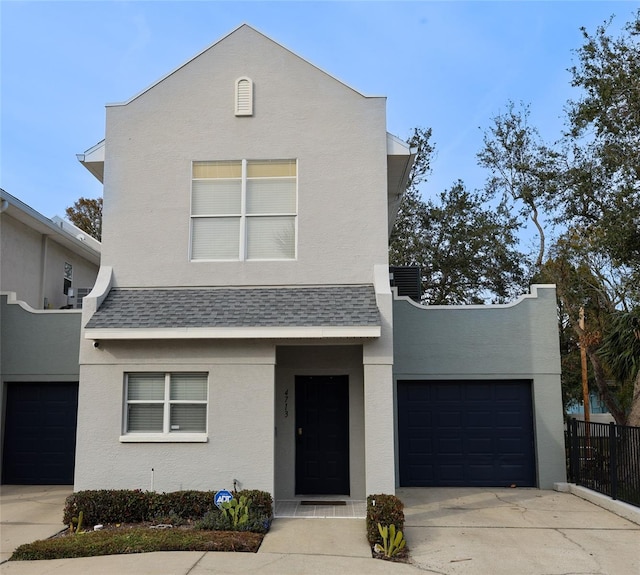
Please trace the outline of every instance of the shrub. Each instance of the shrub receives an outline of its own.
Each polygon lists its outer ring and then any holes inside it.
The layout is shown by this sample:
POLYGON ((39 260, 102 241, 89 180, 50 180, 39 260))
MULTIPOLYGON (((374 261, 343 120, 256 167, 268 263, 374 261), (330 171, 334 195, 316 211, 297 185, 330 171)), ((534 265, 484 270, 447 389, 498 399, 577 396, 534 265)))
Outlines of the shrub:
POLYGON ((404 515, 403 511, 404 505, 400 499, 393 495, 383 494, 376 494, 367 496, 367 510, 366 521, 367 539, 371 545, 380 544, 384 544, 378 528, 378 522, 383 526, 395 525, 398 531, 404 531, 404 515))
POLYGON ((247 500, 251 500, 251 506, 257 513, 269 517, 273 517, 273 500, 271 494, 265 491, 245 489, 232 494, 238 499, 242 496, 246 496, 247 500))
MULTIPOLYGON (((184 520, 200 518, 212 509, 216 509, 214 501, 216 491, 179 491, 166 493, 146 492, 139 490, 88 490, 74 493, 67 498, 64 509, 63 522, 69 525, 74 517, 78 517, 80 510, 84 515, 84 524, 90 527, 99 523, 135 523, 165 517, 180 518, 184 520)), ((243 490, 233 495, 237 497, 244 496, 251 500, 256 515, 272 517, 272 499, 269 493, 256 490, 243 490)))
POLYGON ((149 518, 149 495, 139 490, 88 490, 74 493, 66 499, 63 517, 63 523, 69 525, 74 517, 78 516, 80 511, 83 511, 85 525, 92 526, 98 523, 137 522, 143 521, 149 518))
POLYGON ((255 533, 267 533, 271 525, 272 517, 260 512, 259 510, 251 505, 249 508, 249 515, 248 519, 245 523, 238 525, 234 528, 232 521, 229 516, 216 508, 209 511, 199 520, 194 523, 194 528, 203 530, 226 531, 234 530, 237 531, 247 531, 255 533))

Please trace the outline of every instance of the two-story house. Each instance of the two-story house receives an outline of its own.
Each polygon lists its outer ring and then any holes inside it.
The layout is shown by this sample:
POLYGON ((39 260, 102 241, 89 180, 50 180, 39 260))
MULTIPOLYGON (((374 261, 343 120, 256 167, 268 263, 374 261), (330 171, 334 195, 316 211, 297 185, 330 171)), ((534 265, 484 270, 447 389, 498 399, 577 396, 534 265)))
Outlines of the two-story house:
MULTIPOLYGON (((365 97, 245 24, 127 102, 106 106, 106 138, 79 158, 105 185, 101 268, 94 290, 84 299, 75 488, 186 489, 247 488, 268 490, 281 500, 301 495, 338 495, 362 500, 368 493, 393 493, 397 484, 427 484, 448 465, 428 469, 418 454, 426 411, 405 417, 412 406, 432 404, 430 397, 450 391, 445 380, 455 380, 458 396, 483 394, 482 414, 490 404, 512 414, 509 426, 489 425, 492 436, 525 429, 513 442, 489 439, 483 455, 496 460, 517 449, 519 462, 486 480, 545 486, 564 477, 554 290, 543 286, 514 306, 489 310, 488 326, 499 331, 488 342, 481 323, 470 329, 464 343, 475 350, 464 361, 452 362, 446 346, 461 334, 433 321, 429 311, 391 293, 388 264, 388 233, 413 160, 413 150, 387 132, 385 97, 365 97), (511 362, 514 335, 522 349, 511 362), (511 399, 518 387, 518 408, 511 399), (404 327, 393 316, 406 316, 404 327), (482 370, 473 370, 479 355, 482 370)), ((472 310, 454 325, 484 321, 481 310, 472 310)), ((459 459, 469 457, 469 450, 454 450, 459 459)), ((458 433, 472 433, 469 427, 457 426, 458 433)), ((451 409, 445 421, 456 423, 451 409)))

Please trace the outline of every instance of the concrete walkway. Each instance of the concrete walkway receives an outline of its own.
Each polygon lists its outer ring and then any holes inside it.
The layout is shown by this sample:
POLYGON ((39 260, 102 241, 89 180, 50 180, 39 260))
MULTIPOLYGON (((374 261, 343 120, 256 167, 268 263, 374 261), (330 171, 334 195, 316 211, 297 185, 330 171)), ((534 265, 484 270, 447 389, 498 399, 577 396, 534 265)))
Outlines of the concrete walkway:
MULTIPOLYGON (((339 575, 415 574, 430 575, 640 575, 640 525, 571 494, 531 489, 398 489, 398 495, 405 503, 406 533, 411 551, 411 565, 372 560, 364 533, 364 519, 276 519, 257 554, 231 553, 171 552, 45 561, 3 563, 0 568, 1 575, 165 575, 195 575, 260 573, 266 575, 306 574, 339 575)), ((11 530, 22 530, 19 520, 5 521, 5 486, 2 488, 2 541, 12 541, 11 530)), ((28 511, 37 502, 50 512, 51 493, 40 498, 33 494, 20 498, 13 493, 6 502, 22 500, 28 511)), ((33 517, 31 522, 35 531, 48 524, 33 517)), ((57 517, 61 516, 63 496, 57 508, 57 517)), ((60 525, 53 523, 49 535, 55 533, 60 525)))

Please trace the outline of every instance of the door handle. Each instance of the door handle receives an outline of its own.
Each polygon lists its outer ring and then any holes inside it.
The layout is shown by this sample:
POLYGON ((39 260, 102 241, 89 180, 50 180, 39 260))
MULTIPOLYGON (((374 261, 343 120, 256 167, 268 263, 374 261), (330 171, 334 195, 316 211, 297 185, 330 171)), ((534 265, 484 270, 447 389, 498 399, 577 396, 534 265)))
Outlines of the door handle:
POLYGON ((298 436, 302 436, 303 435, 302 428, 303 427, 299 427, 297 430, 297 432, 298 436))

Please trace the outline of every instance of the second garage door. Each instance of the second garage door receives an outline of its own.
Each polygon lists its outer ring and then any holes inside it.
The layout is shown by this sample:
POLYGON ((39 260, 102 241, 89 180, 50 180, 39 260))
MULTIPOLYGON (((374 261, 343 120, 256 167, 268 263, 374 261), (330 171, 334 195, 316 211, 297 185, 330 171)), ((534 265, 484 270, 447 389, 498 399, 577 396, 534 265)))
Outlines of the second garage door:
POLYGON ((536 483, 531 385, 531 381, 398 381, 398 417, 400 486, 471 486, 492 487, 507 486, 532 487, 536 483))
POLYGON ((73 484, 75 456, 78 383, 8 383, 7 388, 2 477, 2 482, 10 484, 73 484))

